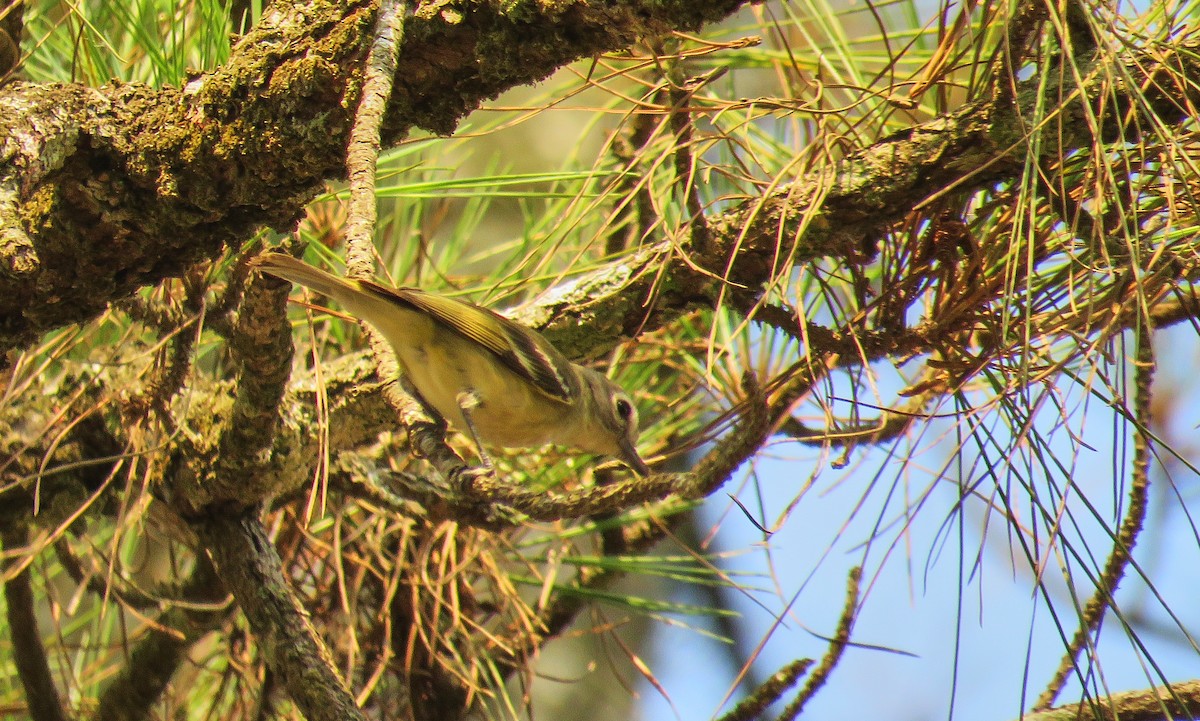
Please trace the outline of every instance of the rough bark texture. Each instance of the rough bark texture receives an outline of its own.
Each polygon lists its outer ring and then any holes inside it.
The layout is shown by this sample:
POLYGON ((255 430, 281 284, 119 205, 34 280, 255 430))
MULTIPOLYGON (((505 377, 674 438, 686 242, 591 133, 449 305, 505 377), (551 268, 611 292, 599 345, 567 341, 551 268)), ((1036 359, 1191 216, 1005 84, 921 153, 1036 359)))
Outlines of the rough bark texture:
POLYGON ((355 721, 365 718, 339 676, 329 652, 320 639, 283 574, 280 558, 261 523, 251 514, 233 514, 227 517, 215 515, 197 525, 202 542, 209 551, 219 574, 245 614, 271 668, 280 674, 287 690, 305 717, 311 721, 355 721))
MULTIPOLYGON (((0 95, 0 350, 20 348, 47 330, 93 317, 111 302, 239 245, 262 225, 288 228, 326 179, 343 177, 346 142, 375 16, 371 2, 274 3, 224 67, 177 88, 7 85, 0 95)), ((662 326, 697 307, 712 307, 723 293, 745 292, 752 307, 781 264, 830 257, 866 262, 876 251, 885 229, 947 188, 967 192, 1017 180, 1031 158, 1023 140, 1039 86, 1031 82, 1008 98, 979 101, 848 155, 836 169, 811 175, 707 220, 703 242, 686 245, 683 259, 678 241, 647 245, 567 288, 521 317, 575 357, 611 347, 619 337, 662 326)), ((248 507, 295 488, 319 462, 311 388, 284 395, 291 364, 282 288, 251 288, 228 347, 242 372, 237 384, 194 380, 186 434, 170 435, 155 489, 191 520, 284 685, 312 718, 353 718, 357 712, 288 584, 272 542, 248 507)), ((736 10, 740 2, 459 1, 427 4, 406 25, 395 92, 384 126, 385 145, 415 126, 444 134, 477 105, 508 88, 543 78, 570 60, 624 47, 638 38, 696 26, 736 10)), ((456 520, 500 525, 513 519, 496 515, 500 505, 546 520, 605 512, 669 494, 704 497, 758 449, 806 377, 796 373, 795 389, 774 387, 743 412, 743 424, 693 472, 558 495, 521 491, 485 477, 450 500, 418 487, 410 497, 456 520)), ((17 418, 0 418, 9 429, 75 413, 79 421, 57 446, 4 436, 14 482, 0 499, 0 519, 28 516, 32 503, 60 499, 69 512, 105 487, 113 461, 129 443, 108 434, 126 428, 109 398, 104 423, 77 407, 59 408, 63 389, 53 394, 30 393, 17 418), (90 460, 31 489, 41 463, 70 464, 90 460)), ((1067 78, 1052 93, 1089 99, 1065 105, 1056 120, 1060 144, 1044 150, 1053 159, 1106 137, 1134 114, 1154 117, 1146 126, 1177 123, 1197 101, 1195 87, 1158 83, 1158 69, 1168 62, 1192 79, 1200 76, 1195 46, 1180 46, 1174 54, 1130 54, 1128 78, 1149 91, 1144 105, 1130 106, 1121 87, 1076 86, 1067 78)), ((371 384, 373 371, 360 357, 323 368, 330 406, 328 448, 350 451, 395 426, 395 419, 371 384)), ((858 360, 929 351, 952 339, 954 318, 931 317, 916 328, 806 329, 810 357, 846 356, 858 360)), ((146 648, 146 657, 176 664, 185 650, 183 644, 146 648)), ((141 708, 152 703, 170 671, 147 684, 141 708)), ((104 387, 117 389, 124 379, 114 370, 102 369, 104 387)), ((56 522, 62 514, 43 512, 40 523, 56 522)))
MULTIPOLYGON (((0 324, 0 353, 28 343, 44 331, 93 317, 109 303, 241 243, 261 226, 289 229, 324 181, 345 177, 344 154, 376 8, 369 1, 272 3, 257 26, 240 40, 225 67, 194 78, 180 89, 114 83, 101 88, 13 83, 0 90, 0 324)), ((735 11, 743 0, 684 2, 501 3, 463 0, 426 5, 409 21, 398 64, 398 81, 383 132, 386 145, 416 126, 438 133, 450 133, 463 116, 506 89, 540 80, 572 60, 626 47, 636 39, 677 29, 690 30, 735 11)))

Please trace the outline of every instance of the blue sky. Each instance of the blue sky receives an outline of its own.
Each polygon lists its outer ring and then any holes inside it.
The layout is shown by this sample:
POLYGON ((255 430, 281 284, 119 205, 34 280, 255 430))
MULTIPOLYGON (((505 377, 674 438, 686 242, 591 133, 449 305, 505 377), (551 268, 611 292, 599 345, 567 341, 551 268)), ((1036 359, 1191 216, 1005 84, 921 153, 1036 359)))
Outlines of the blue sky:
MULTIPOLYGON (((952 480, 939 483, 890 557, 883 559, 886 544, 877 543, 866 553, 865 600, 853 637, 858 642, 902 650, 911 656, 866 649, 850 649, 828 683, 807 709, 808 717, 831 721, 864 718, 949 718, 977 721, 1015 720, 1041 691, 1063 654, 1063 643, 1044 599, 1034 593, 1030 569, 999 515, 987 516, 983 502, 970 502, 961 516, 953 512, 959 494, 952 480)), ((877 450, 858 452, 846 476, 826 468, 769 542, 722 493, 715 495, 701 513, 706 525, 715 528, 712 550, 739 551, 729 565, 765 574, 773 568, 779 591, 756 594, 770 612, 748 601, 737 602, 751 644, 769 635, 757 666, 763 677, 797 657, 821 657, 826 645, 806 630, 832 635, 843 603, 846 572, 864 559, 864 546, 884 500, 884 487, 867 494, 866 510, 851 514, 881 463, 894 476, 901 464, 877 450), (796 595, 786 626, 771 631, 774 617, 796 595)), ((1134 557, 1187 629, 1200 628, 1195 592, 1200 586, 1200 545, 1184 509, 1194 509, 1200 489, 1195 474, 1174 463, 1169 481, 1161 464, 1153 472, 1150 518, 1134 557)), ((646 682, 639 687, 639 719, 703 719, 718 716, 733 679, 717 643, 683 625, 658 625, 649 663, 671 702, 646 682)), ((1200 677, 1200 656, 1131 569, 1117 596, 1123 609, 1143 608, 1152 625, 1140 626, 1138 636, 1150 655, 1138 654, 1113 613, 1106 618, 1099 651, 1103 684, 1112 692, 1137 689, 1161 682, 1147 658, 1171 681, 1200 677)), ((1073 481, 1111 526, 1114 520, 1114 472, 1127 473, 1126 451, 1110 410, 1078 406, 1072 423, 1091 449, 1075 447, 1073 481)), ((725 487, 751 509, 759 509, 759 493, 767 520, 779 515, 822 459, 814 449, 779 444, 755 464, 756 482, 725 487)), ((1168 436, 1188 439, 1199 422, 1193 369, 1198 349, 1193 329, 1181 327, 1158 334, 1157 393, 1171 393, 1175 408, 1168 436)), ((1090 548, 1101 564, 1110 542, 1098 523, 1090 523, 1078 497, 1067 504, 1080 519, 1075 548, 1090 548)), ((1052 562, 1045 575, 1051 599, 1067 625, 1076 619, 1063 579, 1052 562)), ((944 443, 924 452, 907 478, 912 488, 924 487, 931 477, 921 469, 952 450, 944 443)), ((1073 680, 1059 698, 1063 703, 1079 699, 1080 686, 1073 680)), ((693 602, 684 589, 675 598, 693 602)), ((771 588, 770 578, 755 584, 771 588)))

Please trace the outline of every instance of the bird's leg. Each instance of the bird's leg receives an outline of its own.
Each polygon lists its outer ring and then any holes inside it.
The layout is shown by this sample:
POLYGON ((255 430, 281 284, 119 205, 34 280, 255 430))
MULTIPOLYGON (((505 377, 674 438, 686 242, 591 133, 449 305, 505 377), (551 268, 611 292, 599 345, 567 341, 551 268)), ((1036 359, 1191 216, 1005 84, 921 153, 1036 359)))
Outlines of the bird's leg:
POLYGON ((464 420, 467 432, 476 446, 479 455, 483 464, 488 471, 494 473, 495 469, 492 461, 485 450, 472 418, 471 412, 481 404, 481 400, 478 394, 472 389, 458 394, 456 400, 464 420))

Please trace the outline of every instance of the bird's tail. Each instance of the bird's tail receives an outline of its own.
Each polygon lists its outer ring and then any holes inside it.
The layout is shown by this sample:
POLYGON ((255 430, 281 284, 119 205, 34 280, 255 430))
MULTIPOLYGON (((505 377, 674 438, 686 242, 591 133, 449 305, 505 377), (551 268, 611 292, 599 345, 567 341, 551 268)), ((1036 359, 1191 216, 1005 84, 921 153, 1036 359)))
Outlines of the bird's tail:
POLYGON ((433 321, 428 312, 414 308, 411 302, 403 298, 394 291, 369 281, 361 281, 339 277, 285 254, 272 252, 261 255, 251 264, 260 271, 296 283, 335 300, 352 317, 371 324, 381 331, 398 351, 428 342, 432 332, 433 321))
POLYGON ((395 300, 377 290, 379 286, 372 283, 361 283, 356 280, 339 277, 285 254, 272 252, 260 255, 252 264, 260 271, 301 285, 337 301, 350 315, 377 325, 395 315, 398 307, 395 300))
POLYGON ((253 261, 253 266, 260 271, 298 284, 345 304, 347 300, 361 295, 362 291, 355 282, 338 277, 286 254, 273 252, 260 255, 253 261))

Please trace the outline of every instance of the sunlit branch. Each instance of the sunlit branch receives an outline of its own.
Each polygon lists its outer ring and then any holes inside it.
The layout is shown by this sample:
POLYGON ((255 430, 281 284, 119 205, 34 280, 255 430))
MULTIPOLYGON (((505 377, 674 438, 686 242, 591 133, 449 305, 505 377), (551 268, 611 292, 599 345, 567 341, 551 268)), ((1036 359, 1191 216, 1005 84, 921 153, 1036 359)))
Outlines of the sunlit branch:
POLYGON ((1080 668, 1079 657, 1085 650, 1094 650, 1094 635, 1101 621, 1114 602, 1115 592, 1123 577, 1139 535, 1143 529, 1148 501, 1150 466, 1153 456, 1151 451, 1152 397, 1151 389, 1155 366, 1151 325, 1144 319, 1136 330, 1136 349, 1133 415, 1136 422, 1133 435, 1134 453, 1127 511, 1113 540, 1113 547, 1096 584, 1096 589, 1080 612, 1078 630, 1067 646, 1066 654, 1047 686, 1033 706, 1034 711, 1045 711, 1051 707, 1072 672, 1078 674, 1083 685, 1087 687, 1086 672, 1080 668))
POLYGON ((860 598, 859 594, 862 568, 856 567, 850 571, 847 582, 845 602, 838 626, 825 656, 809 678, 797 698, 790 703, 781 713, 779 717, 780 721, 790 721, 798 717, 807 703, 826 682, 849 644, 855 621, 858 615, 860 598))

